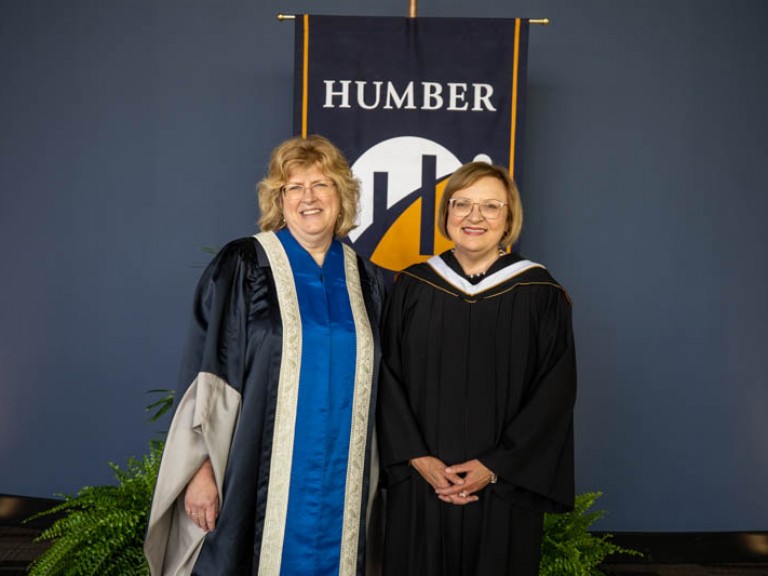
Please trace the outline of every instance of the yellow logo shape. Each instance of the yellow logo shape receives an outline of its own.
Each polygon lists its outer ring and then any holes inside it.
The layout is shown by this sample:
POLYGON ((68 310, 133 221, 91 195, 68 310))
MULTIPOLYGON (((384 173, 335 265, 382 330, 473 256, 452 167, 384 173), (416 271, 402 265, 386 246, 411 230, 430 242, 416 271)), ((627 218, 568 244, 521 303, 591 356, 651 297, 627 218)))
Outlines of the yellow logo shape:
POLYGON ((446 178, 435 186, 435 210, 432 229, 427 231, 421 229, 423 201, 421 197, 417 198, 391 225, 382 237, 371 257, 371 261, 384 268, 394 271, 399 271, 413 264, 423 262, 435 254, 439 254, 453 247, 453 243, 442 236, 439 232, 437 225, 438 211, 447 180, 446 178), (434 254, 420 254, 420 235, 432 233, 434 237, 434 254))

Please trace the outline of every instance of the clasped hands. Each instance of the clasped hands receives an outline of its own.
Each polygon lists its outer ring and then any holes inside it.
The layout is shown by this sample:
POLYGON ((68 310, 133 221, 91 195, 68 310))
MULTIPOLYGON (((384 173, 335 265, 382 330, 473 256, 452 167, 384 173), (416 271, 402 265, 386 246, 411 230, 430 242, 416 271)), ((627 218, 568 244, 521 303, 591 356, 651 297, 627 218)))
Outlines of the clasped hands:
POLYGON ((475 494, 490 484, 494 474, 476 458, 463 463, 448 466, 439 459, 431 456, 425 456, 413 459, 409 462, 429 484, 433 487, 438 498, 444 502, 459 505, 464 505, 478 501, 479 497, 475 494))

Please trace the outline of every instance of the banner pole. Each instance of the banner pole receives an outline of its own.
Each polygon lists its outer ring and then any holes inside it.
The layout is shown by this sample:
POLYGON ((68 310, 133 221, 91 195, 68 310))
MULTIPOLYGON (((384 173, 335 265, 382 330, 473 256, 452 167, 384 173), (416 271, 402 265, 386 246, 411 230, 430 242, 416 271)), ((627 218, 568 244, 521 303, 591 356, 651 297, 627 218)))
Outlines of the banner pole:
MULTIPOLYGON (((551 22, 549 18, 542 18, 540 19, 529 19, 529 23, 532 24, 548 26, 551 22)), ((295 20, 297 15, 279 13, 276 15, 277 21, 295 20)), ((416 6, 417 0, 409 0, 409 17, 416 18, 416 6)))

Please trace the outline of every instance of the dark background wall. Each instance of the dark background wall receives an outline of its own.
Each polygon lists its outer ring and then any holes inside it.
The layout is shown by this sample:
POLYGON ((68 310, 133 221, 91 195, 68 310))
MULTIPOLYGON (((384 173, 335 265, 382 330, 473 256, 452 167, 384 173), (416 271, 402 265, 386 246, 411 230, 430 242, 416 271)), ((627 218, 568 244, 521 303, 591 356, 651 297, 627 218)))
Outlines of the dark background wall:
MULTIPOLYGON (((578 491, 603 490, 599 505, 610 513, 598 528, 616 531, 744 531, 768 529, 768 249, 766 178, 768 77, 768 3, 758 0, 474 0, 421 0, 419 16, 550 17, 553 25, 531 29, 524 198, 528 218, 523 240, 527 257, 546 263, 573 295, 579 352, 578 491)), ((2 0, 0 8, 0 493, 45 497, 112 480, 106 462, 144 453, 148 439, 164 426, 144 423, 149 388, 173 388, 194 285, 209 256, 202 249, 254 231, 257 214, 254 186, 264 171, 270 149, 291 133, 293 25, 276 21, 277 12, 405 16, 408 1, 124 0, 2 0)))

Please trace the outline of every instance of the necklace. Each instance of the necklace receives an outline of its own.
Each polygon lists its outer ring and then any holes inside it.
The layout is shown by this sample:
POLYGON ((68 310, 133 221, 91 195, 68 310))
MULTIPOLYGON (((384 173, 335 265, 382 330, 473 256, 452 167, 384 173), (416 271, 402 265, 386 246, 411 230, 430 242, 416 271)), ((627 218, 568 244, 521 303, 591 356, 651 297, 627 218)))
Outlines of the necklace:
MULTIPOLYGON (((498 256, 493 260, 487 264, 483 270, 475 273, 464 273, 468 279, 473 280, 484 277, 487 273, 491 266, 497 261, 499 257, 505 253, 503 249, 499 248, 498 251, 498 256)), ((455 259, 456 257, 455 247, 451 251, 455 259)), ((460 267, 461 265, 460 261, 459 263, 460 267)))

